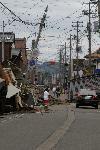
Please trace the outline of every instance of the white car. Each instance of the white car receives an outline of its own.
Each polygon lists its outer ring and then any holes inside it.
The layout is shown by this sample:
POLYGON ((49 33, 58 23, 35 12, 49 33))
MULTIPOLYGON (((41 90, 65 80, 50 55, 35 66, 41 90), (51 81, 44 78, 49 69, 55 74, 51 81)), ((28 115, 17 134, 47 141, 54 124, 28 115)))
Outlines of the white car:
POLYGON ((78 108, 80 106, 92 106, 96 108, 97 110, 98 108, 98 104, 99 102, 97 97, 96 92, 95 90, 87 89, 81 89, 78 94, 76 100, 76 108, 78 108))

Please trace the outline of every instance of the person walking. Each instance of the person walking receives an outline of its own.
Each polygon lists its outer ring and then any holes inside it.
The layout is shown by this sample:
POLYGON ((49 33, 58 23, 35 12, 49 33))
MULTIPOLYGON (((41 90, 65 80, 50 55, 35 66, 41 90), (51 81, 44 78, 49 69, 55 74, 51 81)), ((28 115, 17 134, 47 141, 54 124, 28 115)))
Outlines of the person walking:
POLYGON ((54 98, 56 95, 56 86, 54 86, 52 90, 54 98))
POLYGON ((59 86, 57 86, 56 91, 57 98, 60 96, 61 92, 61 90, 59 86))
POLYGON ((49 100, 49 94, 50 96, 49 91, 47 87, 44 92, 44 102, 45 110, 48 110, 49 100))

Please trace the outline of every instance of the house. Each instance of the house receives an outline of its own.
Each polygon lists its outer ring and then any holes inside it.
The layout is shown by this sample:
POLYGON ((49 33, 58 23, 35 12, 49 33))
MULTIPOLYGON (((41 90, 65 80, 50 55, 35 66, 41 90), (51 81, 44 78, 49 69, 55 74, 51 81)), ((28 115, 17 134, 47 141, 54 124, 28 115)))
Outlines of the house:
MULTIPOLYGON (((97 50, 92 53, 91 54, 91 58, 92 60, 100 58, 100 48, 97 49, 97 50)), ((84 57, 88 59, 89 59, 89 54, 84 57)))
POLYGON ((71 66, 69 67, 71 67, 69 71, 70 79, 71 79, 77 76, 78 74, 80 77, 83 76, 83 71, 82 71, 84 67, 84 63, 85 59, 77 59, 79 60, 75 59, 72 59, 71 62, 71 66))
MULTIPOLYGON (((9 60, 11 58, 11 54, 12 44, 15 43, 15 34, 12 32, 4 32, 4 62, 5 60, 9 60)), ((3 34, 1 31, 0 33, 0 62, 2 62, 2 46, 3 34)))
POLYGON ((26 45, 26 38, 15 38, 15 43, 12 48, 12 53, 11 51, 12 59, 13 63, 14 63, 19 67, 23 70, 21 71, 25 71, 27 67, 27 60, 26 45))
MULTIPOLYGON (((95 72, 97 69, 100 73, 100 49, 99 47, 96 51, 91 54, 92 65, 93 63, 95 66, 95 70, 96 68, 95 72)), ((89 55, 86 55, 85 58, 88 59, 89 59, 89 55)))

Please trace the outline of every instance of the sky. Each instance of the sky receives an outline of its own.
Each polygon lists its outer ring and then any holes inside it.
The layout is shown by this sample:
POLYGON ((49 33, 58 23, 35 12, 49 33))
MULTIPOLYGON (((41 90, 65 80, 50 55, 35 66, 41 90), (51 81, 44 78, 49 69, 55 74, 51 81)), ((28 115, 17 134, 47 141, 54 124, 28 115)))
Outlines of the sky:
MULTIPOLYGON (((5 25, 5 31, 9 32, 12 31, 15 33, 16 37, 20 38, 21 37, 26 37, 27 43, 27 48, 31 49, 31 44, 32 40, 36 39, 39 29, 39 24, 42 17, 44 13, 44 11, 47 5, 48 5, 48 9, 47 16, 45 23, 45 28, 43 28, 38 46, 39 52, 39 58, 37 58, 41 61, 58 60, 59 58, 59 52, 61 48, 62 50, 66 41, 67 44, 67 56, 69 59, 69 38, 70 34, 75 35, 76 35, 76 29, 71 25, 75 25, 77 24, 71 22, 82 21, 83 21, 83 27, 80 27, 79 37, 80 39, 80 43, 79 43, 82 47, 82 51, 79 55, 79 57, 82 57, 88 53, 88 42, 86 30, 87 20, 88 22, 88 16, 84 16, 82 12, 82 10, 86 10, 88 9, 88 5, 82 3, 84 2, 88 2, 88 0, 37 0, 1 0, 0 2, 2 3, 16 14, 17 18, 12 14, 0 4, 0 29, 2 32, 2 23, 4 19, 5 25), (31 24, 25 25, 24 23, 20 22, 18 17, 20 17, 23 21, 28 22, 31 24)), ((99 44, 100 37, 99 34, 92 33, 92 51, 96 50, 100 45, 99 44)), ((72 42, 73 49, 72 52, 72 57, 74 58, 76 57, 76 53, 75 48, 76 42, 74 39, 72 42)), ((98 19, 97 17, 91 19, 92 22, 98 19)), ((94 11, 95 11, 96 6, 91 6, 94 8, 90 8, 94 11)))

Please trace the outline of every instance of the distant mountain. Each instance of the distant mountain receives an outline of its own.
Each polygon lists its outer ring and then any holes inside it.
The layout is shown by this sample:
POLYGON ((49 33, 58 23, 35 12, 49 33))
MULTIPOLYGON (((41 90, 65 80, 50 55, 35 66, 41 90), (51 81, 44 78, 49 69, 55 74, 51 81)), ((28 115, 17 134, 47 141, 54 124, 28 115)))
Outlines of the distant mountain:
POLYGON ((57 61, 55 64, 51 64, 48 62, 44 62, 43 64, 39 65, 40 64, 37 65, 40 70, 42 71, 49 72, 47 73, 54 74, 52 73, 56 74, 54 73, 59 73, 59 63, 57 61))

